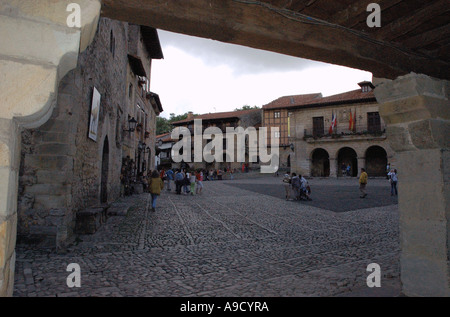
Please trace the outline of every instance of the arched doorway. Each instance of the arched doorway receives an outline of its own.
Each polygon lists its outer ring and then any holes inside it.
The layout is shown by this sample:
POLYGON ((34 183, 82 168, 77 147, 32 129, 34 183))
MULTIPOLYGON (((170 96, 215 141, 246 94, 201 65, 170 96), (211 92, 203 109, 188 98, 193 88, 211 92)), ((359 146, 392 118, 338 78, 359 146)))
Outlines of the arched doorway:
POLYGON ((101 178, 100 198, 100 202, 103 203, 107 203, 108 199, 108 192, 107 188, 108 184, 109 160, 109 146, 108 137, 105 137, 102 154, 101 178))
POLYGON ((386 168, 388 160, 387 157, 387 152, 382 147, 378 146, 372 146, 367 149, 365 156, 366 158, 366 170, 369 176, 386 176, 386 168))
POLYGON ((311 173, 310 173, 312 177, 329 177, 330 175, 330 164, 329 155, 327 151, 323 149, 320 148, 316 149, 312 152, 311 163, 311 173))
POLYGON ((343 147, 345 148, 340 149, 338 153, 338 168, 337 175, 340 176, 347 176, 356 177, 358 173, 358 167, 357 154, 355 150, 351 148, 347 147, 343 147), (347 173, 347 168, 350 164, 350 170, 348 175, 347 173))

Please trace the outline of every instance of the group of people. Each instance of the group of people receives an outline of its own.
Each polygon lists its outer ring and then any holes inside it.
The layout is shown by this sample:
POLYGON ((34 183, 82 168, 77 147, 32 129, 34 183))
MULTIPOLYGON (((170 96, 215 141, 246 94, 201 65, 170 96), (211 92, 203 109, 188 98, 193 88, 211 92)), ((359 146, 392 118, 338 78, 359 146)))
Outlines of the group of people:
POLYGON ((283 178, 283 184, 285 188, 286 200, 291 200, 291 194, 294 193, 294 200, 312 200, 310 197, 311 193, 311 189, 309 185, 307 180, 301 175, 296 176, 296 173, 292 173, 290 176, 287 172, 283 178))
MULTIPOLYGON (((391 196, 397 196, 398 194, 397 186, 398 180, 397 170, 395 169, 390 169, 390 165, 388 163, 388 168, 387 177, 388 178, 391 186, 391 196)), ((359 180, 360 186, 361 198, 365 198, 367 195, 366 188, 368 180, 368 175, 365 169, 361 167, 361 172, 359 180)))
POLYGON ((174 182, 176 194, 181 195, 181 194, 192 195, 201 194, 203 187, 203 171, 200 170, 196 171, 191 171, 184 169, 175 170, 169 169, 167 171, 163 170, 159 172, 156 170, 150 173, 147 182, 147 187, 152 199, 152 211, 155 212, 157 198, 165 187, 167 191, 171 191, 174 182))
POLYGON ((197 170, 179 169, 175 170, 169 169, 166 171, 162 169, 160 176, 166 184, 166 191, 172 191, 173 183, 175 184, 175 188, 176 194, 181 195, 182 193, 188 195, 194 195, 202 193, 203 186, 204 174, 202 170, 197 170))
MULTIPOLYGON (((309 185, 307 180, 301 175, 296 176, 296 173, 288 174, 287 172, 284 176, 282 181, 285 188, 285 194, 286 200, 291 200, 291 195, 293 192, 295 200, 312 200, 310 197, 311 193, 311 189, 309 185)), ((387 174, 391 187, 391 196, 398 195, 397 185, 398 181, 397 170, 395 169, 390 169, 387 174)), ((361 168, 361 173, 359 179, 359 188, 361 193, 360 198, 365 198, 367 195, 366 187, 368 182, 368 175, 365 168, 361 168)))

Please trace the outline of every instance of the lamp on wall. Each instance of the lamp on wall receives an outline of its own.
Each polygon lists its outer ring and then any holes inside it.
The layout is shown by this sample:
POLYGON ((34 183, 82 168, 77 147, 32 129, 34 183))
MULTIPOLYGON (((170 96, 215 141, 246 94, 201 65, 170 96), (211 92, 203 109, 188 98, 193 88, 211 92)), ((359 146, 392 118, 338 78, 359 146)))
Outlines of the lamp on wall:
POLYGON ((123 130, 130 133, 135 131, 137 123, 136 119, 133 116, 132 118, 128 120, 128 129, 125 129, 123 130))

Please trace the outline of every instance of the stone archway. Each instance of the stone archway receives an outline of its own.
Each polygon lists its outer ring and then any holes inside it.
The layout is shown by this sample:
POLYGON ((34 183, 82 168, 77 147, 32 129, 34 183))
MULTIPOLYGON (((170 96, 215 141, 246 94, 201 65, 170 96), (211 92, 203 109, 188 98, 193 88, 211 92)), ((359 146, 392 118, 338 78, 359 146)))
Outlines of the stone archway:
POLYGON ((329 177, 330 175, 330 159, 329 155, 327 151, 321 148, 318 148, 313 151, 311 155, 311 169, 310 176, 315 177, 329 177))
POLYGON ((17 218, 17 203, 18 175, 20 160, 20 132, 22 128, 37 128, 46 122, 50 117, 56 102, 58 83, 70 70, 76 67, 79 53, 85 50, 94 37, 100 15, 101 4, 99 0, 79 0, 81 22, 79 26, 71 27, 67 24, 68 14, 67 7, 72 1, 37 0, 32 2, 24 1, 3 1, 0 10, 0 18, 2 42, 0 49, 0 72, 3 76, 0 80, 0 142, 0 186, 3 190, 0 194, 0 296, 11 296, 13 291, 17 218), (26 87, 26 99, 23 93, 24 82, 26 87))
POLYGON ((102 153, 101 172, 100 194, 100 203, 104 204, 108 202, 108 189, 109 157, 109 143, 108 138, 106 135, 104 142, 102 153))
POLYGON ((349 147, 343 147, 345 148, 341 148, 338 152, 337 169, 338 167, 337 174, 339 176, 347 176, 346 172, 346 169, 349 164, 350 166, 350 175, 347 175, 349 176, 356 177, 358 173, 358 158, 357 154, 355 150, 349 147))
POLYGON ((366 159, 365 168, 368 175, 377 177, 386 176, 386 167, 388 162, 387 153, 385 149, 380 146, 370 146, 366 151, 365 157, 366 159))

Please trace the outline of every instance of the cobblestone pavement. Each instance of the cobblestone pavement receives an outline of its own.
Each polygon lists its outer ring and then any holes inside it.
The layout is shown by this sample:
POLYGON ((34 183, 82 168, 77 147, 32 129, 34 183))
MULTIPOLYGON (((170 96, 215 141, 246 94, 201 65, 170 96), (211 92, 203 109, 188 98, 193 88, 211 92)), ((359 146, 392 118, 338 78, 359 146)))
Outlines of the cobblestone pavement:
MULTIPOLYGON (((111 216, 96 234, 80 236, 78 243, 70 248, 66 254, 57 254, 49 250, 33 248, 21 245, 17 245, 15 287, 14 296, 198 296, 210 297, 214 296, 241 297, 343 296, 360 293, 371 296, 366 281, 368 264, 377 263, 381 266, 383 295, 396 296, 399 283, 399 241, 397 204, 390 197, 388 185, 385 180, 371 180, 373 192, 380 189, 386 196, 386 203, 380 206, 355 210, 355 201, 347 212, 337 212, 317 207, 306 202, 286 201, 282 192, 281 197, 275 197, 273 191, 282 188, 281 178, 271 177, 247 179, 205 182, 203 195, 187 196, 165 192, 159 198, 156 213, 149 210, 149 194, 124 198, 113 205, 127 211, 126 216, 111 216), (71 263, 78 263, 81 268, 81 288, 70 288, 66 285, 67 267, 71 263), (259 190, 248 190, 256 185, 259 190)), ((355 186, 355 191, 344 191, 342 195, 330 195, 331 204, 344 204, 358 194, 356 180, 312 180, 311 184, 317 193, 328 188, 335 192, 335 186, 355 186)))

